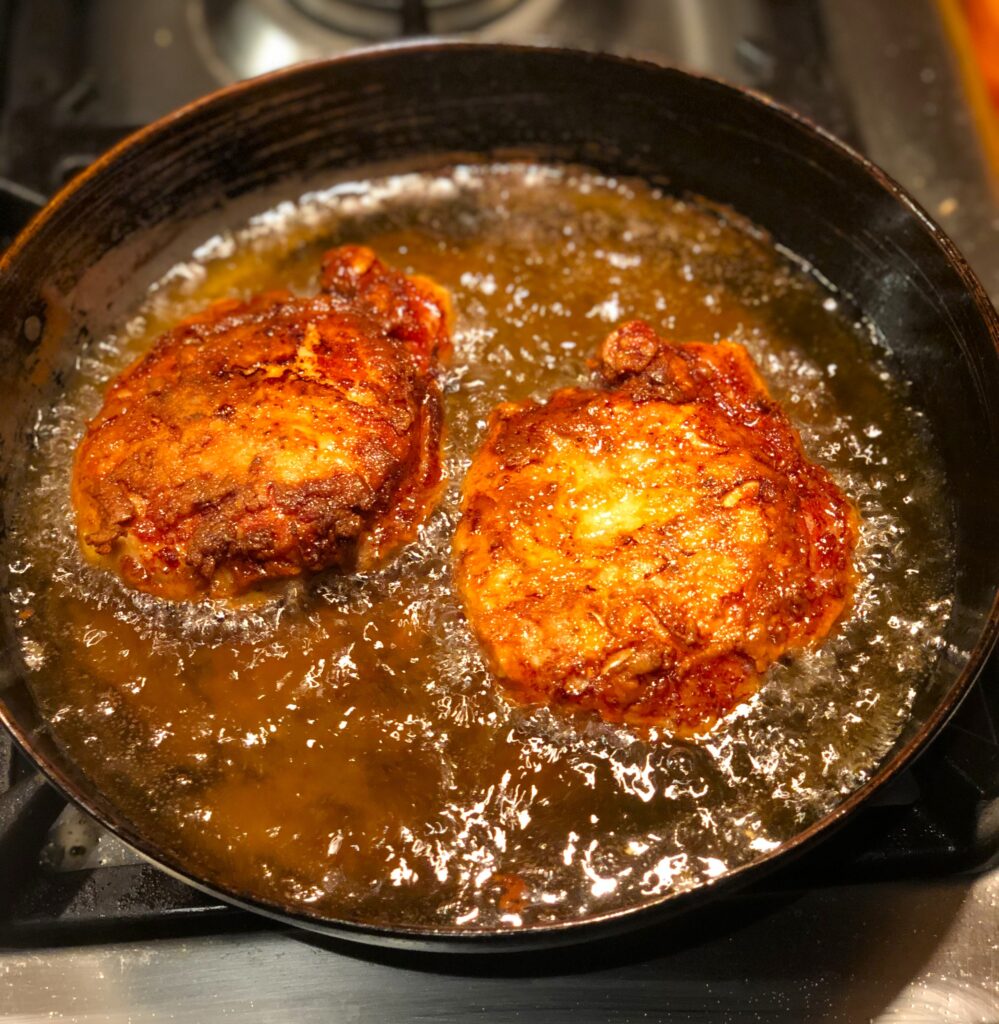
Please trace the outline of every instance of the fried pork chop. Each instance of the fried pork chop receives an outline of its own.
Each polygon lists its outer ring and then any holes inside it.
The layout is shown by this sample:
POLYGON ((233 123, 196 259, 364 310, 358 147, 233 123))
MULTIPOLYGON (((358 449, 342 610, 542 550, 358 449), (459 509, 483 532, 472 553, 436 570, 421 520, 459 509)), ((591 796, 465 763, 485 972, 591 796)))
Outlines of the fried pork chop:
POLYGON ((849 600, 853 582, 852 555, 859 527, 856 512, 824 469, 808 461, 797 433, 767 391, 744 348, 736 343, 670 343, 636 320, 609 335, 600 354, 601 389, 562 389, 545 401, 498 406, 464 484, 461 521, 454 542, 456 580, 468 619, 496 676, 520 701, 594 709, 606 720, 658 725, 683 735, 707 726, 754 692, 768 666, 785 652, 815 644, 826 635, 849 600))
POLYGON ((101 411, 89 424, 74 461, 72 491, 81 542, 88 556, 116 570, 129 586, 174 600, 236 596, 265 581, 333 567, 344 570, 374 566, 412 537, 431 506, 440 481, 441 394, 433 373, 449 341, 449 300, 432 282, 388 268, 366 247, 340 247, 324 256, 320 293, 307 299, 276 291, 245 301, 220 301, 163 335, 152 350, 111 382, 101 411))

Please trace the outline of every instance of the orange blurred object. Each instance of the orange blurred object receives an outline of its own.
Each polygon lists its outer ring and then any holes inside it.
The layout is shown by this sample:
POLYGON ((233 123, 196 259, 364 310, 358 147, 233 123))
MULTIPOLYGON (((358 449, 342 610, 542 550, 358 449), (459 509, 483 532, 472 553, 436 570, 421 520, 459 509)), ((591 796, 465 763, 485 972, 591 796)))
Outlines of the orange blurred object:
POLYGON ((964 0, 964 8, 966 13, 969 31, 976 59, 988 89, 993 105, 999 110, 999 0, 964 0))

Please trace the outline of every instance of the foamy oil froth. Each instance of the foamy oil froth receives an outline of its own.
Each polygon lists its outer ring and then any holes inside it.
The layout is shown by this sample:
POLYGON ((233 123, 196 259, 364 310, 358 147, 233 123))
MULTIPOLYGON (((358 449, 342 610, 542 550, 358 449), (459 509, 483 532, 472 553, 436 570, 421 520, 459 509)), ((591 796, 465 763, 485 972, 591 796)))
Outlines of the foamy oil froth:
POLYGON ((9 550, 21 636, 36 695, 66 750, 145 833, 206 875, 271 900, 337 916, 411 925, 517 926, 566 920, 697 885, 771 850, 834 805, 870 774, 905 722, 915 692, 931 668, 950 609, 949 522, 942 475, 924 424, 868 327, 836 296, 747 225, 705 204, 572 168, 490 164, 344 184, 262 213, 243 229, 210 240, 163 279, 130 323, 83 354, 66 394, 40 417, 9 550), (508 703, 489 678, 452 592, 449 559, 461 481, 494 405, 591 380, 588 361, 613 325, 639 315, 676 340, 732 338, 746 345, 815 457, 857 503, 863 522, 857 560, 860 583, 852 614, 820 650, 773 667, 762 692, 704 736, 685 741, 508 703), (457 317, 454 358, 446 373, 448 487, 414 543, 377 573, 299 581, 252 606, 174 605, 133 593, 80 559, 67 494, 72 454, 108 379, 173 322, 214 298, 283 285, 305 292, 315 285, 321 251, 347 241, 371 244, 387 262, 431 276, 452 291, 457 317))

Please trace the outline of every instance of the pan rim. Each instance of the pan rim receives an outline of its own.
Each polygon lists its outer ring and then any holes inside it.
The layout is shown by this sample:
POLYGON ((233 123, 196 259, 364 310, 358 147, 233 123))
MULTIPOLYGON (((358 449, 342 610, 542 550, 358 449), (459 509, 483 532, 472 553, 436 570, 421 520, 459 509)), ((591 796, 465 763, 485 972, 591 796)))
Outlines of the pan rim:
MULTIPOLYGON (((173 854, 157 849, 126 821, 115 822, 87 796, 62 768, 38 752, 0 697, 0 720, 29 759, 56 788, 152 864, 189 885, 242 908, 304 928, 363 942, 456 951, 519 949, 530 945, 578 942, 682 912, 694 898, 713 898, 748 884, 804 852, 835 829, 856 808, 893 779, 903 766, 912 762, 945 725, 971 687, 999 637, 999 587, 977 639, 954 682, 910 739, 873 769, 871 776, 828 812, 776 848, 697 886, 568 921, 511 927, 478 928, 454 925, 373 924, 303 911, 198 878, 178 863, 173 854)), ((171 112, 127 136, 59 190, 20 233, 0 259, 0 274, 9 274, 34 236, 85 186, 140 147, 201 111, 272 82, 291 80, 331 65, 341 66, 377 60, 393 53, 415 54, 439 51, 480 51, 563 56, 634 67, 695 80, 711 88, 729 90, 822 141, 858 167, 921 223, 968 291, 999 355, 999 317, 976 274, 953 242, 926 211, 898 182, 870 160, 805 116, 755 90, 734 85, 716 77, 634 58, 565 47, 455 41, 432 38, 375 45, 333 57, 304 62, 222 87, 171 112)))

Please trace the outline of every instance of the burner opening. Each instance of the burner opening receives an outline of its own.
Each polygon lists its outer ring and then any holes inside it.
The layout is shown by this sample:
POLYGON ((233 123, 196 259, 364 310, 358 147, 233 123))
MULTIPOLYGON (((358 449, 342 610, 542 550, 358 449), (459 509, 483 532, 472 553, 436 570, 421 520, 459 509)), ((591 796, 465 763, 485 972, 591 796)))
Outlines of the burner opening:
POLYGON ((331 56, 356 46, 418 36, 468 35, 484 39, 535 39, 567 0, 188 0, 187 16, 194 45, 214 79, 224 83, 257 75, 297 62, 331 56))
POLYGON ((369 40, 384 40, 411 35, 460 33, 479 30, 522 4, 526 0, 286 0, 297 10, 333 30, 369 40))

